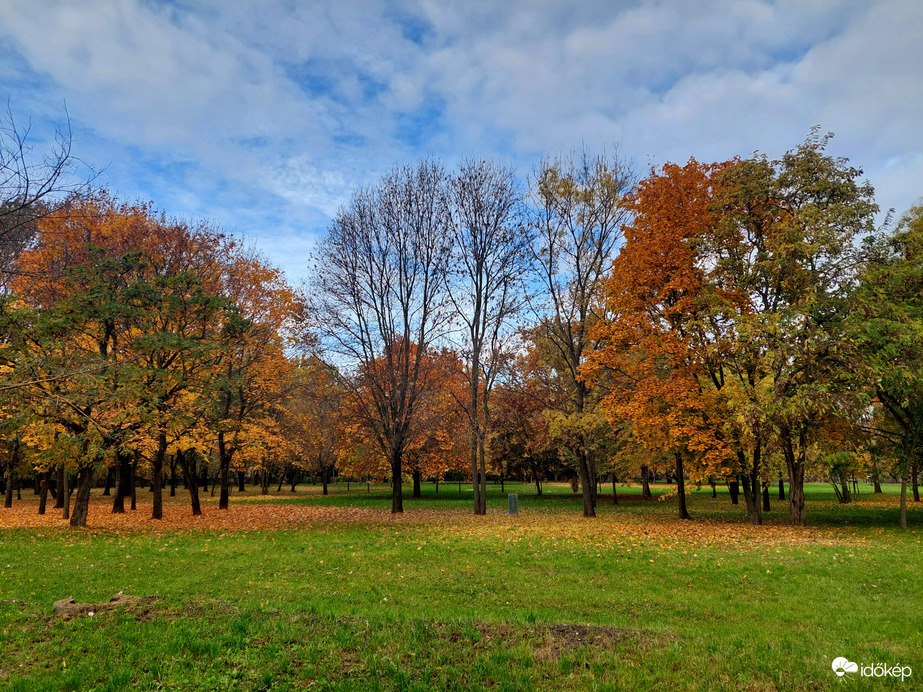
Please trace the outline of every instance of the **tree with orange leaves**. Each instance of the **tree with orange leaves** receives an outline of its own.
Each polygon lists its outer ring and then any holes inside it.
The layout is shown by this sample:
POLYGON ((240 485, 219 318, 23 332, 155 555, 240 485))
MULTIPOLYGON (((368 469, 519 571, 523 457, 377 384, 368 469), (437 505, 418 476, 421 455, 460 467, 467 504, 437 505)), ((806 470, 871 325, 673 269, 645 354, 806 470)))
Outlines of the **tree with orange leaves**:
MULTIPOLYGON (((462 373, 462 365, 454 351, 430 349, 420 360, 421 364, 418 400, 412 424, 408 427, 405 438, 403 471, 409 471, 413 481, 413 497, 421 497, 420 484, 423 478, 440 477, 450 470, 465 471, 464 444, 459 433, 468 427, 464 413, 460 410, 457 401, 466 394, 466 381, 462 373)), ((378 438, 379 423, 370 390, 358 389, 354 384, 342 392, 342 407, 339 415, 343 438, 339 447, 339 458, 344 472, 351 476, 385 477, 390 464, 378 438)))
POLYGON ((722 348, 714 338, 721 322, 712 323, 704 307, 707 297, 703 271, 698 264, 698 242, 716 223, 710 208, 710 177, 714 169, 691 160, 684 168, 670 163, 641 183, 630 201, 636 218, 625 230, 625 243, 602 290, 607 318, 594 326, 593 333, 604 345, 592 353, 582 371, 593 381, 608 377, 610 392, 601 402, 610 419, 631 419, 635 436, 648 449, 668 451, 675 460, 680 516, 688 519, 683 484, 687 459, 696 461, 701 469, 723 468, 733 456, 719 431, 721 405, 708 359, 722 348))

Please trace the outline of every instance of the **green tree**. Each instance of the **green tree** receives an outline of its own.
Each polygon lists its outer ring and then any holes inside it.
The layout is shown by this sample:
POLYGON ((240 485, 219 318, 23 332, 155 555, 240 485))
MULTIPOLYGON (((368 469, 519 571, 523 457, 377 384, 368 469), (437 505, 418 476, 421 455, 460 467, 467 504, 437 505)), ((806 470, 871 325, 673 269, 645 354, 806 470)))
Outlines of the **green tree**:
POLYGON ((871 375, 875 398, 884 415, 877 416, 876 433, 895 444, 901 481, 901 501, 900 526, 907 527, 907 486, 923 452, 923 206, 919 205, 906 212, 892 233, 882 233, 868 241, 869 254, 860 277, 860 286, 854 297, 854 316, 850 323, 850 337, 855 340, 871 375))

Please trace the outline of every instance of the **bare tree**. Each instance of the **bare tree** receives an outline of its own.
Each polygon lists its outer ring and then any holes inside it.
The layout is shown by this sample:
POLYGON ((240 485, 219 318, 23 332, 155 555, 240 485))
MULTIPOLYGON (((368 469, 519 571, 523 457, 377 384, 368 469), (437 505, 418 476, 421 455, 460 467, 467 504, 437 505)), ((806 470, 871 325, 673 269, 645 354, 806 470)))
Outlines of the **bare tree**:
POLYGON ((424 356, 431 344, 443 334, 451 314, 446 301, 444 281, 451 249, 449 197, 446 176, 441 165, 425 160, 414 167, 399 168, 388 174, 376 188, 363 190, 341 209, 314 256, 313 290, 315 328, 343 373, 349 403, 373 442, 388 460, 392 471, 392 513, 402 512, 402 462, 415 412, 434 375, 425 365, 424 356))
MULTIPOLYGON (((574 416, 577 430, 582 427, 579 420, 592 405, 589 387, 579 371, 586 351, 593 346, 589 330, 598 317, 595 307, 598 289, 611 264, 614 252, 622 236, 621 226, 628 221, 630 213, 624 201, 636 182, 630 168, 617 154, 592 156, 584 150, 581 155, 543 161, 532 181, 532 225, 536 234, 534 255, 538 279, 543 285, 546 302, 536 306, 540 316, 541 333, 555 355, 555 365, 567 382, 570 396, 567 413, 574 416)), ((596 490, 595 462, 592 446, 583 433, 578 433, 571 451, 575 456, 582 489, 584 517, 595 516, 596 490)))
POLYGON ((72 136, 69 117, 65 119, 65 126, 55 132, 55 142, 47 152, 36 156, 29 141, 31 125, 19 129, 9 106, 0 124, 0 284, 6 284, 12 262, 34 237, 36 220, 54 210, 54 202, 67 195, 87 190, 98 174, 72 154, 72 136))
POLYGON ((471 160, 463 164, 451 182, 454 219, 453 230, 454 236, 452 270, 447 276, 450 297, 462 326, 464 345, 461 349, 469 388, 469 399, 461 403, 467 412, 471 427, 471 472, 474 495, 474 514, 486 514, 486 438, 490 424, 490 394, 499 372, 505 339, 509 336, 512 319, 525 303, 525 280, 530 259, 531 239, 528 226, 522 223, 520 212, 520 196, 513 171, 488 160, 471 160))

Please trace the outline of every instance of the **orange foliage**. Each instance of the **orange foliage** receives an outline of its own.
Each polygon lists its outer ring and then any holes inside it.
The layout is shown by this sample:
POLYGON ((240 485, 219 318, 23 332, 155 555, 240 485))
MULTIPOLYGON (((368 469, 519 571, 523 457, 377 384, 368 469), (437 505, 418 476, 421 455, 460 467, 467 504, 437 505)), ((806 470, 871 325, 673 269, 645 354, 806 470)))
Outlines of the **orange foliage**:
POLYGON ((650 450, 680 452, 697 462, 691 470, 699 475, 728 474, 735 457, 718 429, 727 412, 712 380, 708 361, 722 351, 722 344, 714 340, 722 325, 709 321, 707 292, 698 251, 700 239, 718 222, 711 208, 712 175, 724 165, 707 166, 692 160, 684 168, 670 163, 641 183, 631 202, 636 217, 632 225, 624 227, 626 242, 615 262, 602 294, 607 317, 593 327, 593 333, 604 345, 590 354, 582 372, 592 381, 607 377, 611 391, 600 404, 611 420, 631 419, 637 439, 650 450))

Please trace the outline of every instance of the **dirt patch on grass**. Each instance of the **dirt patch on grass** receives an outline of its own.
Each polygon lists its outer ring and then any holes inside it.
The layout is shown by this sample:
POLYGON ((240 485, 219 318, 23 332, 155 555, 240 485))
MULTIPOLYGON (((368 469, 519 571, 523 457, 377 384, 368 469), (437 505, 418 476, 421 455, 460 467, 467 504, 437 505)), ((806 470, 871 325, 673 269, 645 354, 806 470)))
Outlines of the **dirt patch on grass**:
POLYGON ((552 624, 535 624, 487 623, 477 622, 474 626, 488 644, 495 640, 502 643, 505 649, 521 644, 526 644, 531 651, 534 660, 557 660, 565 653, 580 648, 595 650, 607 649, 618 643, 631 639, 639 649, 648 649, 659 640, 650 632, 608 626, 564 623, 552 624))

